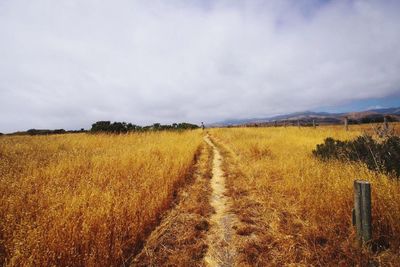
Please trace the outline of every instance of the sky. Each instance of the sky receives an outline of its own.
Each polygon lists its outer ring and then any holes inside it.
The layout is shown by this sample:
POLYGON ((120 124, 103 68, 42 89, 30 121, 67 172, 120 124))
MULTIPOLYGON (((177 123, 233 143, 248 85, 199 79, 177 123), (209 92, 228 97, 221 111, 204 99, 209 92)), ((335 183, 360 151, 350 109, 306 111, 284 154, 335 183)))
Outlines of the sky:
POLYGON ((314 110, 316 111, 335 113, 343 113, 351 111, 355 112, 362 111, 377 109, 387 108, 392 107, 400 107, 400 94, 396 95, 392 95, 388 97, 380 98, 372 98, 368 99, 356 100, 340 105, 329 106, 321 107, 314 110))
POLYGON ((400 104, 400 0, 272 0, 268 1, 204 0, 103 0, 0 0, 0 132, 45 128, 86 129, 95 121, 104 120, 133 122, 140 125, 177 122, 208 123, 234 118, 238 119, 260 117, 307 110, 351 111, 371 107, 386 107, 400 104))

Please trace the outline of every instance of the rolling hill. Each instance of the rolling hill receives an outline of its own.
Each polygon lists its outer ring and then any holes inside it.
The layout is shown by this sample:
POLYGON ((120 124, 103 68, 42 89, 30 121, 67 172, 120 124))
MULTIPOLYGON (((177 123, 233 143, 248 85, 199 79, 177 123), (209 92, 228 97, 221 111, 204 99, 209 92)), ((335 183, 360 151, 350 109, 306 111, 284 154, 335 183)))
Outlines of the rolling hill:
POLYGON ((400 121, 400 106, 395 108, 390 108, 374 109, 356 112, 335 113, 306 111, 261 118, 237 119, 231 119, 209 124, 208 127, 241 126, 245 125, 252 126, 250 125, 291 124, 295 124, 299 123, 303 125, 308 125, 313 123, 313 121, 318 124, 338 124, 343 123, 345 117, 348 117, 350 123, 354 124, 359 123, 378 122, 383 121, 384 116, 387 116, 390 121, 400 121))

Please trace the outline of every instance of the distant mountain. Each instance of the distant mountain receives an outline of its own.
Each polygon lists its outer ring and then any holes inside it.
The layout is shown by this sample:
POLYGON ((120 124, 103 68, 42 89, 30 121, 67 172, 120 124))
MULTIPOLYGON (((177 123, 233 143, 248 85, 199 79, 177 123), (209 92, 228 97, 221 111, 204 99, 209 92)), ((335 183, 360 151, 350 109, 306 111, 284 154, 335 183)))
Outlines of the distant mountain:
POLYGON ((207 125, 212 127, 225 126, 257 125, 280 124, 295 124, 299 123, 303 125, 307 125, 312 124, 313 121, 318 124, 338 124, 343 123, 345 117, 348 117, 350 123, 359 123, 378 122, 383 121, 384 116, 388 116, 389 119, 393 121, 400 121, 400 107, 396 108, 390 108, 374 109, 363 111, 355 112, 339 113, 317 112, 310 111, 298 112, 262 118, 236 119, 231 119, 207 125))
POLYGON ((391 114, 400 115, 400 107, 396 107, 398 108, 386 108, 376 109, 368 110, 369 112, 373 112, 381 114, 391 114))

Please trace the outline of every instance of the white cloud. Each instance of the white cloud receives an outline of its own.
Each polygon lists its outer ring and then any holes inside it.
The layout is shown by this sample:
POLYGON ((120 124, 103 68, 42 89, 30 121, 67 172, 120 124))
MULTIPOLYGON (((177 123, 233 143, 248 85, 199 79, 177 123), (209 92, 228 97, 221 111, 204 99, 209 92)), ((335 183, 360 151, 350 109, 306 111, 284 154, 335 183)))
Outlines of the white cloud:
POLYGON ((74 128, 87 127, 96 120, 124 120, 141 124, 157 122, 189 121, 195 122, 259 116, 342 104, 348 101, 389 96, 399 92, 400 74, 400 3, 396 1, 361 0, 357 1, 280 0, 274 1, 177 1, 100 1, 2 0, 0 6, 0 131, 11 131, 32 128, 74 128))

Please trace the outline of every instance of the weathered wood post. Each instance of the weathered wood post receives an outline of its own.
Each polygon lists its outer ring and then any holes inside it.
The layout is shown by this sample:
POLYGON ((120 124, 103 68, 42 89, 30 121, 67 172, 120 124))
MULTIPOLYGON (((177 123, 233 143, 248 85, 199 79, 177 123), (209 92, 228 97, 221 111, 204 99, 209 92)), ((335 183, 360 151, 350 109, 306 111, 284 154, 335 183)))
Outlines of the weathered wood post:
POLYGON ((300 128, 300 120, 298 120, 297 123, 298 128, 300 128))
POLYGON ((388 130, 389 126, 387 118, 387 116, 384 116, 384 129, 387 130, 388 130))
POLYGON ((357 234, 357 241, 360 246, 367 244, 371 240, 372 236, 371 210, 371 187, 369 181, 354 180, 354 198, 353 221, 353 225, 355 225, 357 234))
POLYGON ((344 119, 345 130, 348 131, 348 118, 347 115, 344 119))
POLYGON ((313 118, 313 128, 316 128, 315 120, 313 118))

